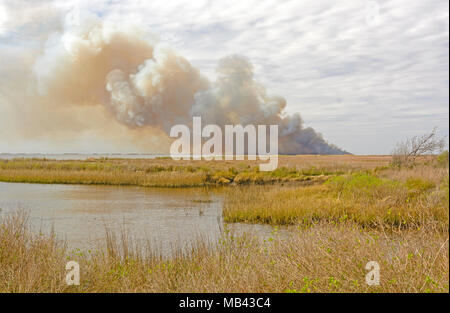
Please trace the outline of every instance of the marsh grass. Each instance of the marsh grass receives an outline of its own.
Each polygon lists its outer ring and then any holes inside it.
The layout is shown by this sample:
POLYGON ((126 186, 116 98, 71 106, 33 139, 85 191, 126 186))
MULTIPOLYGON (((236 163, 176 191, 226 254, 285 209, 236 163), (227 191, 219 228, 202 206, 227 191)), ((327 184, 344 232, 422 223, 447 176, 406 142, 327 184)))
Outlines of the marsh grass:
POLYGON ((271 172, 262 172, 258 170, 260 161, 188 161, 184 160, 178 161, 164 158, 150 159, 110 159, 106 158, 82 160, 68 160, 26 159, 0 160, 0 181, 9 182, 36 183, 82 184, 126 185, 156 187, 191 187, 213 185, 245 185, 252 184, 301 183, 324 182, 327 177, 355 172, 364 169, 371 169, 389 164, 391 157, 378 157, 330 156, 280 156, 278 169, 271 172))
POLYGON ((0 180, 20 182, 100 184, 183 187, 210 184, 232 185, 225 189, 224 220, 230 222, 265 223, 276 225, 289 225, 289 236, 278 236, 276 227, 268 240, 262 241, 249 234, 237 235, 225 228, 219 243, 211 243, 204 239, 197 240, 189 247, 175 249, 172 258, 164 258, 153 245, 136 242, 125 232, 117 234, 106 228, 104 245, 95 251, 70 250, 51 233, 46 234, 31 232, 26 214, 19 213, 3 217, 0 223, 0 292, 301 292, 449 292, 449 190, 448 167, 429 159, 412 167, 398 168, 389 166, 390 157, 321 156, 281 157, 279 170, 261 174, 254 162, 246 161, 203 162, 175 161, 166 159, 144 160, 105 159, 81 161, 63 161, 18 159, 10 161, 0 161, 0 180), (70 260, 76 260, 81 266, 81 285, 68 287, 65 282, 65 263, 70 260), (381 286, 368 286, 365 282, 365 264, 373 260, 380 264, 381 286))
POLYGON ((264 223, 277 225, 288 224, 304 224, 308 225, 323 221, 335 224, 350 221, 357 223, 363 227, 376 228, 390 227, 419 229, 425 225, 433 223, 444 229, 448 227, 449 215, 449 203, 448 175, 434 175, 431 181, 409 174, 403 179, 398 179, 398 172, 395 180, 378 176, 371 172, 337 176, 330 178, 323 184, 319 185, 299 187, 293 186, 251 186, 244 188, 235 188, 228 191, 228 195, 225 199, 223 214, 226 222, 264 223))
POLYGON ((155 187, 193 187, 206 185, 206 174, 199 172, 195 173, 184 171, 156 172, 147 173, 136 171, 132 172, 117 170, 119 171, 87 171, 83 170, 57 171, 53 171, 38 169, 9 169, 5 170, 0 170, 0 181, 9 182, 35 183, 54 184, 74 184, 97 185, 113 185, 132 186, 155 187))
POLYGON ((321 223, 311 227, 300 227, 291 233, 290 238, 282 239, 274 231, 271 239, 263 242, 254 238, 251 234, 235 235, 226 228, 220 241, 215 245, 199 240, 188 253, 176 253, 173 258, 165 259, 136 244, 131 244, 125 233, 118 236, 110 232, 105 235, 105 248, 97 251, 70 250, 52 234, 38 235, 31 233, 25 215, 12 215, 3 218, 0 225, 0 292, 300 292, 449 292, 449 256, 448 233, 431 227, 426 229, 399 232, 395 229, 367 231, 350 222, 334 225, 321 223), (75 260, 80 264, 81 278, 79 286, 66 286, 65 281, 65 263, 70 260, 75 260), (381 284, 377 286, 368 286, 365 282, 365 263, 375 260, 380 264, 381 284))

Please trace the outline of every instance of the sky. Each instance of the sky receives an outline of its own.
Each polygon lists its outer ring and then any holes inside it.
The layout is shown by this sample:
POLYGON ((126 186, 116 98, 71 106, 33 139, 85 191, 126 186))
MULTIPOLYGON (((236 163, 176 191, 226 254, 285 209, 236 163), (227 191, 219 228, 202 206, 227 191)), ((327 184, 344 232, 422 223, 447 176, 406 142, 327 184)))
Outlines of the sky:
MULTIPOLYGON (((117 24, 133 22, 147 29, 182 55, 203 74, 213 79, 218 61, 225 56, 237 54, 247 57, 253 64, 256 79, 264 85, 269 93, 283 97, 287 100, 286 113, 300 113, 306 126, 312 127, 328 141, 353 154, 389 154, 396 143, 409 137, 429 132, 436 126, 440 135, 449 137, 449 5, 447 0, 414 1, 392 0, 366 1, 330 1, 326 0, 306 1, 252 0, 232 1, 110 1, 96 0, 82 1, 0 0, 0 59, 1 84, 18 71, 9 65, 6 57, 33 50, 47 40, 52 33, 60 31, 61 18, 77 22, 78 15, 93 14, 104 20, 117 24)), ((7 139, 16 129, 0 125, 0 152, 67 152, 68 146, 52 146, 52 139, 41 138, 37 140, 18 138, 13 141, 7 139)), ((81 135, 70 144, 71 152, 114 152, 114 146, 86 135, 81 135)), ((8 118, 6 108, 8 99, 0 94, 0 124, 8 118)), ((133 146, 120 148, 131 151, 133 146)))

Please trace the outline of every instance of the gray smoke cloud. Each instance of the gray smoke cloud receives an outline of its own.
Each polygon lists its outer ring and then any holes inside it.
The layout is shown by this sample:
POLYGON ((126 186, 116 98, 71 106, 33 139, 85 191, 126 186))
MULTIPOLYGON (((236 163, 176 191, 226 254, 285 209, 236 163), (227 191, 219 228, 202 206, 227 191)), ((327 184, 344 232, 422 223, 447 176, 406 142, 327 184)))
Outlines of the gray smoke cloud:
MULTIPOLYGON (((6 103, 19 103, 20 99, 32 104, 33 110, 50 111, 49 118, 58 110, 77 110, 73 117, 79 121, 69 126, 75 129, 86 124, 85 120, 91 120, 95 125, 95 118, 101 119, 100 125, 106 125, 105 118, 98 118, 99 114, 110 117, 128 129, 151 133, 155 136, 167 136, 171 127, 177 124, 191 124, 193 116, 201 116, 203 124, 212 123, 222 126, 226 124, 279 124, 279 150, 281 154, 342 154, 346 152, 327 142, 311 128, 305 128, 299 114, 285 115, 286 99, 268 94, 265 88, 255 80, 252 63, 244 57, 235 55, 226 57, 219 61, 216 80, 212 81, 203 75, 184 58, 168 47, 137 27, 111 24, 91 19, 76 27, 63 27, 61 31, 48 37, 46 43, 28 62, 31 70, 20 77, 21 84, 28 87, 19 93, 12 91, 2 93, 6 103), (96 108, 95 114, 88 114, 90 108, 96 108)), ((105 126, 105 133, 110 128, 105 126)), ((56 125, 51 131, 56 131, 56 125)))

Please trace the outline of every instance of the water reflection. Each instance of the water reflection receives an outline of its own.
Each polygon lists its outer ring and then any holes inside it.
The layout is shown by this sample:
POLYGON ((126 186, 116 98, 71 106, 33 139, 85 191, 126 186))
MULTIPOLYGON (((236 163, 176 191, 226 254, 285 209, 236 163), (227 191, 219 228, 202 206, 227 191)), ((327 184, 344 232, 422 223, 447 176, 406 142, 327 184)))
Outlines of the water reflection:
MULTIPOLYGON (((124 231, 128 233, 133 242, 152 243, 156 249, 164 254, 170 253, 174 248, 187 246, 199 237, 212 242, 217 241, 223 228, 222 215, 223 192, 219 189, 189 188, 152 188, 109 186, 59 185, 7 183, 0 183, 0 216, 22 209, 29 213, 32 226, 35 231, 47 231, 53 227, 58 237, 66 240, 69 248, 94 249, 105 245, 105 231, 107 227, 117 233, 124 231)), ((271 226, 235 224, 228 227, 239 233, 247 230, 259 237, 269 236, 272 230, 271 226)))

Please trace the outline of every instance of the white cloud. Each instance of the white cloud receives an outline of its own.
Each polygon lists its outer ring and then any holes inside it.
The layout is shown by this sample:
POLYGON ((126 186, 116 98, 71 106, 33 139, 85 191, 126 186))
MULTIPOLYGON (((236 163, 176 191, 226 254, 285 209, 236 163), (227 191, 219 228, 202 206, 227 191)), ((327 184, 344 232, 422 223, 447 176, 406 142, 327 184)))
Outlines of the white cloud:
POLYGON ((6 10, 6 7, 4 6, 0 3, 0 36, 2 33, 6 33, 6 24, 8 21, 8 14, 6 10))
MULTIPOLYGON (((347 150, 356 153, 389 153, 395 143, 405 137, 428 131, 437 125, 444 134, 448 133, 449 110, 448 71, 449 6, 447 0, 418 1, 394 0, 364 1, 333 1, 329 0, 303 1, 248 0, 244 1, 99 1, 51 2, 59 9, 80 3, 80 12, 89 11, 114 22, 129 21, 145 25, 164 40, 168 42, 203 72, 214 78, 215 63, 223 56, 236 53, 245 55, 254 63, 257 78, 267 86, 268 91, 285 97, 288 103, 287 112, 301 112, 307 125, 323 133, 325 138, 347 150)), ((33 35, 40 32, 43 24, 33 18, 36 8, 42 12, 44 1, 32 6, 30 1, 22 0, 12 7, 21 18, 9 18, 2 36, 2 17, 0 1, 0 39, 19 42, 29 34, 31 27, 33 35)))

